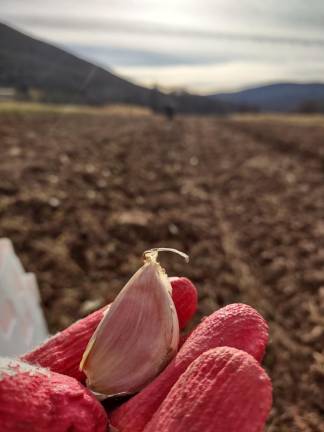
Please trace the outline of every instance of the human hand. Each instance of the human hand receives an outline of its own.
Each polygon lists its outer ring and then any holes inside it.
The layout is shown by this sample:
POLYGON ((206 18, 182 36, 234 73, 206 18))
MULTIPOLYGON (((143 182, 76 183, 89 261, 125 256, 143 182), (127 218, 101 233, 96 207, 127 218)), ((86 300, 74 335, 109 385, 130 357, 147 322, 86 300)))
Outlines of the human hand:
MULTIPOLYGON (((271 405, 271 383, 257 362, 262 359, 267 341, 267 326, 261 316, 247 305, 229 305, 206 318, 189 337, 175 358, 158 377, 138 394, 112 412, 108 412, 110 423, 121 432, 142 432, 197 431, 258 432, 262 430, 271 405)), ((24 356, 24 360, 40 364, 62 373, 82 379, 79 372, 77 377, 75 366, 79 364, 84 349, 89 339, 88 329, 92 333, 102 317, 103 309, 78 322, 33 352, 24 356)), ((67 407, 66 416, 71 422, 76 431, 103 431, 107 426, 102 422, 95 426, 86 425, 88 429, 82 429, 82 425, 75 422, 67 407)), ((94 405, 98 411, 98 402, 93 398, 94 405)), ((64 431, 68 428, 46 430, 64 431)), ((53 417, 58 410, 52 409, 53 417)), ((42 418, 41 411, 36 420, 42 418)), ((181 307, 176 310, 181 314, 181 307)))
POLYGON ((267 325, 261 316, 251 307, 241 304, 231 304, 215 312, 204 320, 187 339, 174 359, 158 377, 138 394, 112 412, 109 422, 121 432, 199 432, 262 432, 272 404, 272 389, 270 380, 259 364, 263 357, 268 337, 267 325))

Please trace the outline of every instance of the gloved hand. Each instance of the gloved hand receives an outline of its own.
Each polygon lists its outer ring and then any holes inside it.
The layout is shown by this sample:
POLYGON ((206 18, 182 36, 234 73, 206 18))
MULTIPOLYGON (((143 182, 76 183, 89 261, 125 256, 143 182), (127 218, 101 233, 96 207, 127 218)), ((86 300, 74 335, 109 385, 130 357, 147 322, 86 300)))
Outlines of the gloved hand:
MULTIPOLYGON (((265 421, 271 407, 271 382, 258 363, 262 359, 268 338, 267 325, 261 316, 250 306, 235 304, 221 309, 206 318, 187 339, 174 359, 158 377, 138 394, 108 414, 109 424, 121 432, 199 432, 259 432, 263 430, 265 421)), ((91 335, 101 319, 104 310, 100 310, 74 324, 22 358, 24 361, 50 368, 52 372, 35 369, 24 371, 25 366, 17 365, 8 368, 8 364, 0 369, 0 424, 5 425, 5 431, 56 431, 64 432, 72 429, 79 432, 106 431, 107 419, 103 408, 87 390, 73 378, 83 379, 78 367, 83 352, 91 335)), ((194 297, 189 289, 187 294, 182 295, 183 307, 178 304, 177 311, 181 316, 194 297)))
POLYGON ((213 313, 200 324, 187 339, 174 359, 158 377, 138 394, 115 410, 110 417, 111 424, 122 432, 199 432, 262 432, 271 407, 272 399, 272 389, 270 380, 259 364, 263 357, 268 337, 267 325, 261 316, 251 307, 241 304, 231 304, 213 313))

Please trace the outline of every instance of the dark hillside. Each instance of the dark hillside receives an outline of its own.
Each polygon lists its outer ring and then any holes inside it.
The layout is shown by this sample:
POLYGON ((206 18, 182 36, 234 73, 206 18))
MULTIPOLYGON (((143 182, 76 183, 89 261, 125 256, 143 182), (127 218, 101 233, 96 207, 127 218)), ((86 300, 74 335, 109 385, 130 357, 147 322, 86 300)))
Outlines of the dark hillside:
POLYGON ((324 111, 324 83, 278 83, 247 89, 241 91, 230 93, 218 93, 210 97, 224 102, 253 107, 259 111, 268 112, 288 112, 299 111, 303 112, 312 111, 324 111))
POLYGON ((0 86, 5 86, 17 88, 23 92, 32 89, 43 90, 45 100, 53 102, 72 102, 93 103, 97 104, 109 102, 126 102, 146 105, 149 100, 150 90, 133 84, 116 76, 110 72, 92 64, 49 44, 37 40, 15 30, 4 24, 0 24, 0 86))
POLYGON ((205 97, 188 94, 168 96, 160 92, 154 91, 154 99, 152 90, 132 83, 115 75, 108 70, 95 65, 50 44, 37 40, 18 31, 0 22, 0 87, 10 87, 17 90, 21 98, 28 98, 32 94, 36 94, 37 100, 45 102, 64 103, 97 104, 123 103, 148 106, 152 106, 152 100, 155 99, 156 109, 162 111, 166 105, 172 104, 179 112, 190 113, 222 113, 228 111, 228 104, 205 97))

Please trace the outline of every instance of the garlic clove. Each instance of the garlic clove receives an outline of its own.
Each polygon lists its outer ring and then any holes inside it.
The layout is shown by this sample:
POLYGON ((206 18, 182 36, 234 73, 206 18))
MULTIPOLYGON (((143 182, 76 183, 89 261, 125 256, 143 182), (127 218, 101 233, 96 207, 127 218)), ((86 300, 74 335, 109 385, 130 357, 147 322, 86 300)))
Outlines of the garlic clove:
POLYGON ((144 265, 135 273, 116 298, 103 318, 89 342, 82 359, 80 369, 87 375, 87 386, 101 399, 109 397, 136 393, 152 380, 169 362, 176 354, 179 341, 179 325, 176 310, 171 296, 172 288, 166 273, 157 261, 158 252, 164 249, 153 249, 144 253, 145 260, 144 265))

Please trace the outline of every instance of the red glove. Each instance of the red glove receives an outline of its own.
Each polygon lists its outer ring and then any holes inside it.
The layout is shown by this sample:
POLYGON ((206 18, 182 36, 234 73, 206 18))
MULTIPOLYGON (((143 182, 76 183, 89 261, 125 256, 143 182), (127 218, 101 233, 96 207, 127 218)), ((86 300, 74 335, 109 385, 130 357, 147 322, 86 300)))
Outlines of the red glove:
MULTIPOLYGON (((198 326, 186 341, 175 358, 158 377, 138 394, 112 412, 108 414, 110 424, 121 432, 213 432, 262 432, 272 402, 271 397, 272 392, 270 380, 258 363, 263 356, 268 337, 267 325, 261 316, 253 309, 246 305, 233 304, 219 310, 208 317, 198 326)), ((52 338, 33 352, 23 356, 24 360, 79 379, 82 378, 77 369, 83 352, 91 335, 101 319, 103 309, 78 322, 52 338)), ((75 414, 77 409, 70 413, 69 409, 70 403, 66 404, 65 423, 60 423, 56 416, 62 417, 63 409, 56 409, 57 397, 52 397, 50 390, 51 386, 46 377, 43 387, 47 389, 43 396, 44 406, 52 405, 52 409, 48 411, 40 409, 34 412, 34 426, 30 417, 28 427, 18 429, 15 417, 7 412, 4 402, 5 387, 0 369, 0 424, 5 424, 8 432, 19 430, 33 430, 37 432, 45 429, 37 426, 45 414, 52 417, 47 431, 66 431, 73 427, 75 431, 106 431, 106 420, 101 405, 92 397, 93 407, 90 411, 91 423, 80 407, 84 422, 77 422, 75 414), (97 413, 98 422, 94 425, 92 412, 97 413), (57 429, 58 422, 61 428, 57 429)), ((71 398, 77 392, 74 401, 88 399, 90 393, 74 380, 65 376, 55 374, 53 394, 57 394, 59 381, 65 382, 61 394, 68 391, 71 398)), ((38 386, 32 383, 28 394, 20 393, 20 398, 12 398, 15 403, 14 410, 21 413, 24 419, 23 403, 33 404, 33 386, 40 391, 42 387, 38 381, 38 386)), ((183 305, 187 306, 194 297, 188 289, 188 295, 181 296, 183 305)), ((35 380, 37 376, 35 371, 33 376, 24 374, 24 385, 35 380)), ((16 373, 14 378, 6 375, 6 385, 13 379, 20 383, 16 373)), ((185 310, 178 305, 177 310, 179 315, 185 310)))
POLYGON ((268 338, 268 330, 265 321, 253 308, 242 304, 232 304, 221 309, 206 318, 194 331, 186 341, 174 359, 158 377, 138 394, 113 412, 110 418, 111 424, 122 432, 199 432, 258 432, 262 431, 272 403, 272 389, 270 380, 258 363, 262 359, 268 338))

